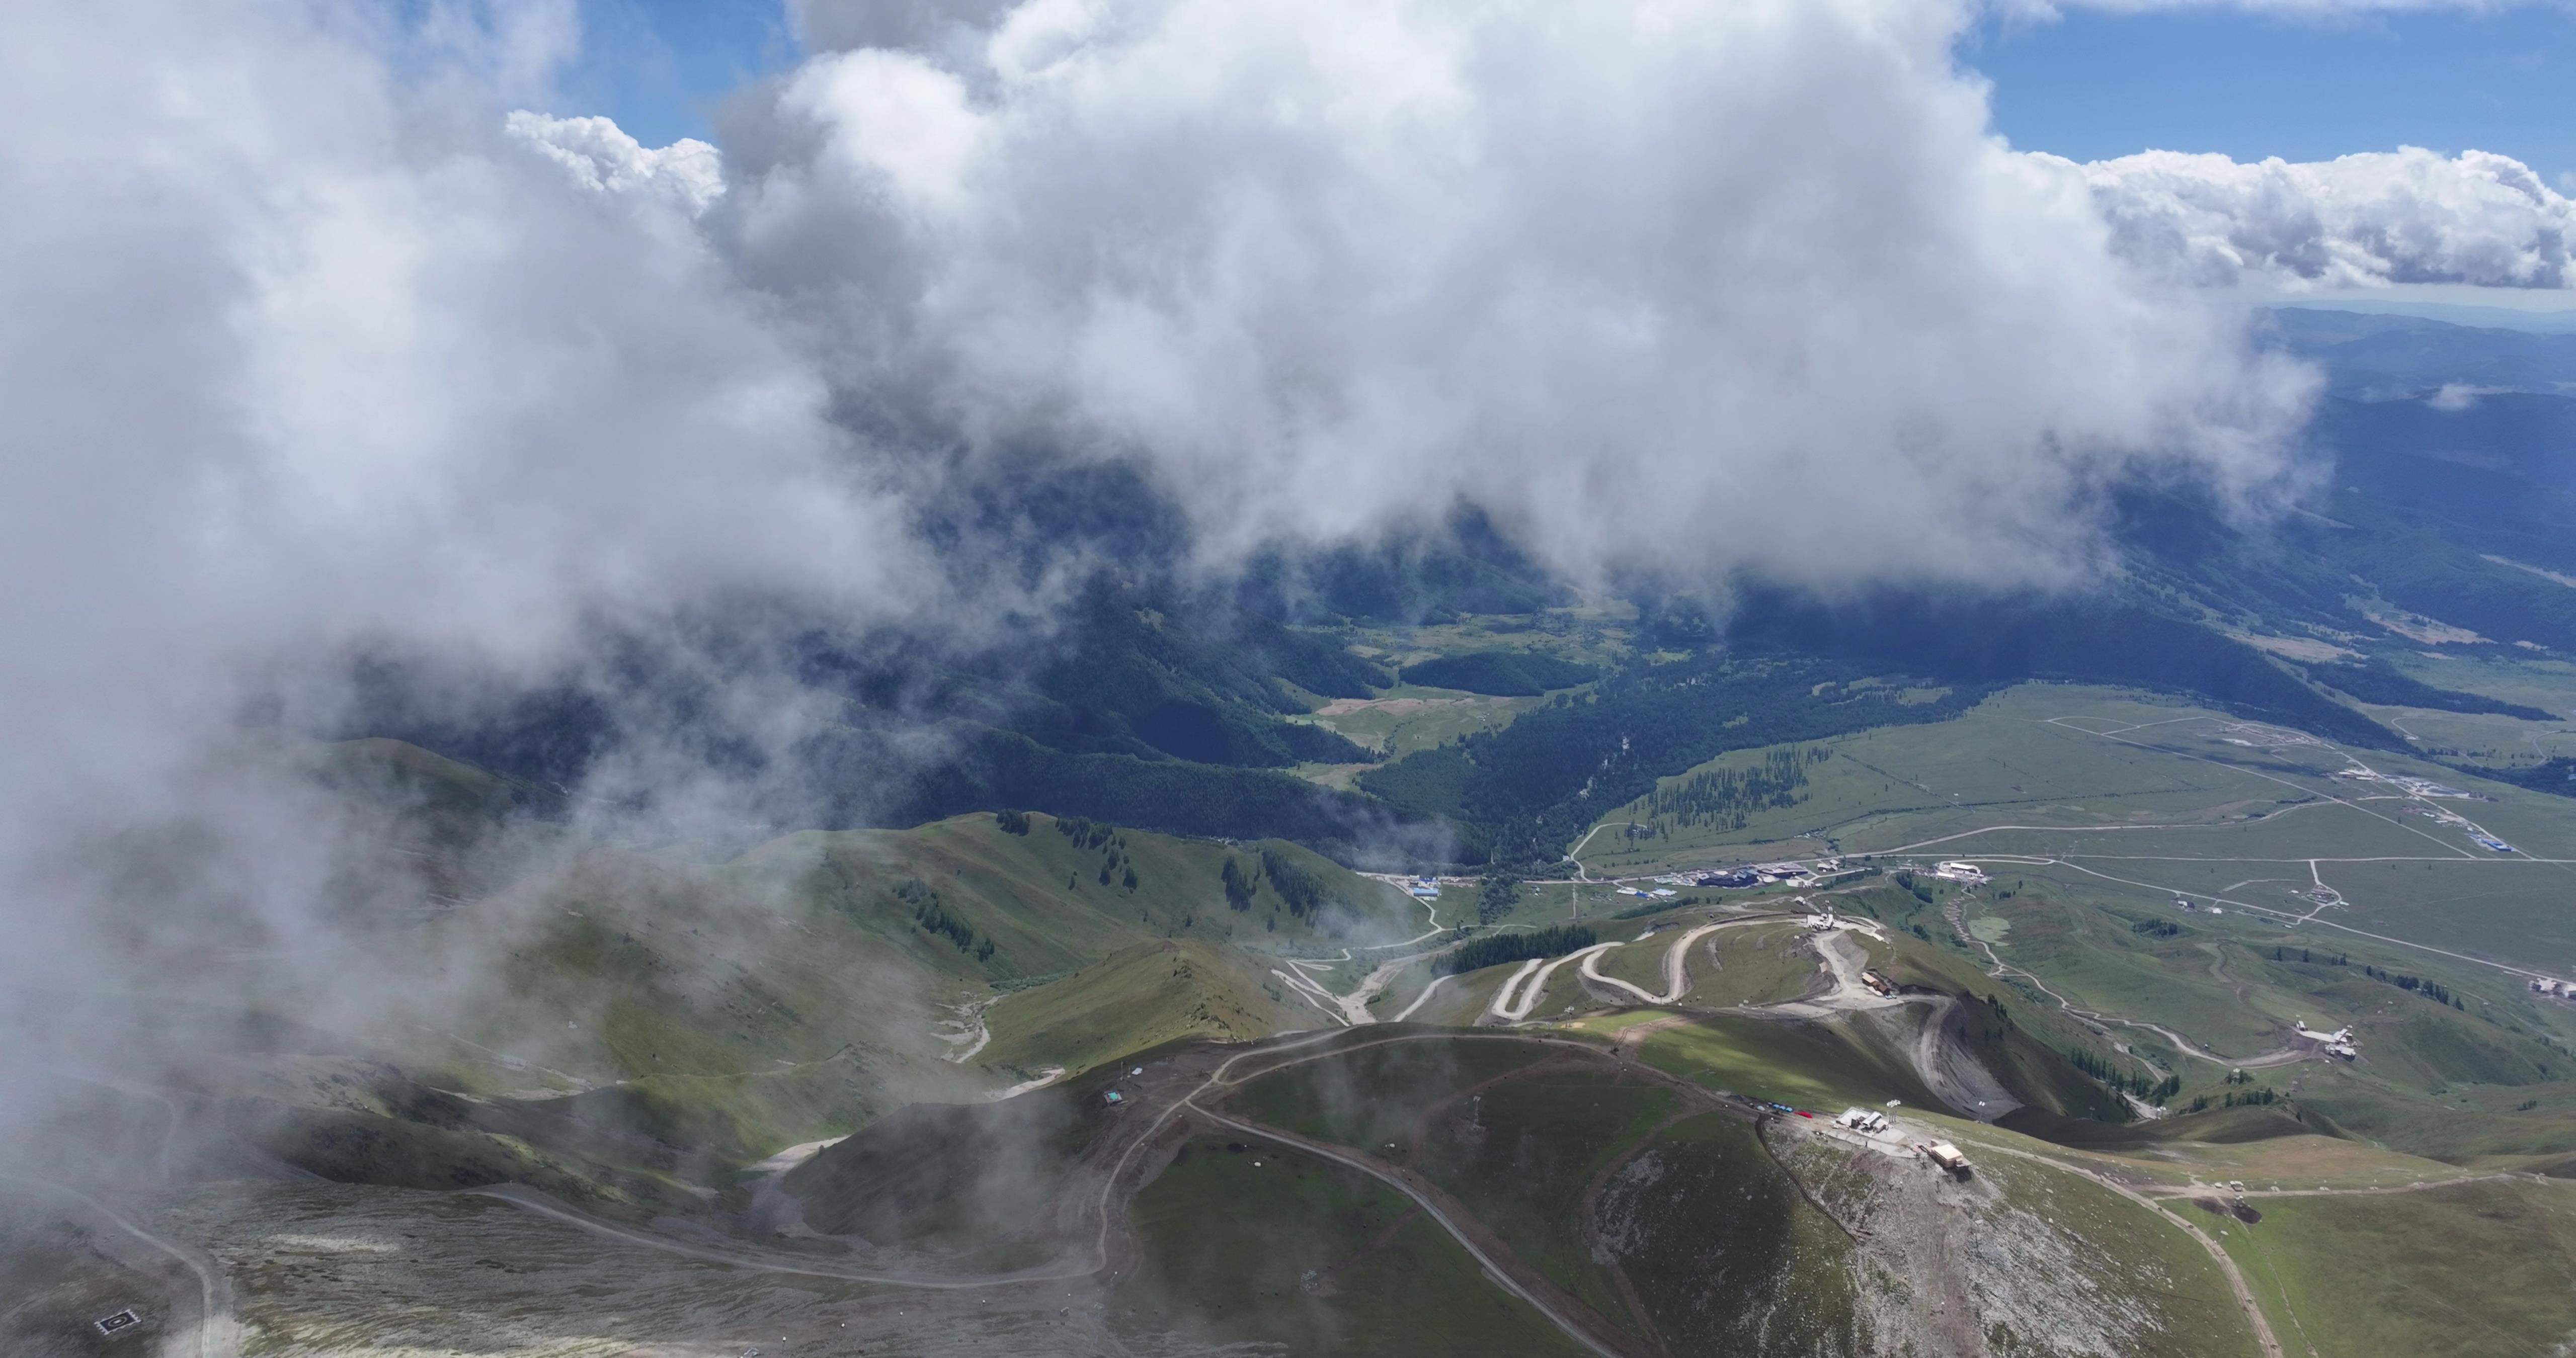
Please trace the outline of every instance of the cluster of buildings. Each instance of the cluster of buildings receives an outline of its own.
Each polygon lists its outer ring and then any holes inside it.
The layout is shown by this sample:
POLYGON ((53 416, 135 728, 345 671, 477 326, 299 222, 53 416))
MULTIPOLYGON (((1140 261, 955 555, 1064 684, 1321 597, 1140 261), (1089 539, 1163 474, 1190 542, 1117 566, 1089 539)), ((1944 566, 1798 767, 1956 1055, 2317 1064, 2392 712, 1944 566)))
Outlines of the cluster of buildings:
POLYGON ((1890 1126, 1889 1120, 1883 1113, 1854 1107, 1847 1109, 1833 1120, 1836 1124, 1857 1131, 1868 1133, 1884 1131, 1890 1126))
POLYGON ((2492 797, 2440 783, 2430 779, 2411 775, 2384 774, 2374 770, 2353 768, 2336 771, 2333 777, 2364 782, 2377 782, 2393 786, 2412 795, 2430 798, 2442 798, 2477 801, 2493 801, 2492 797))
POLYGON ((1955 861, 1938 863, 1933 874, 1937 878, 1963 883, 1971 886, 1984 884, 1988 879, 1982 868, 1972 862, 1955 861))
POLYGON ((2301 1022, 2296 1025, 2296 1032, 2301 1038, 2319 1043, 2324 1054, 2348 1062, 2357 1060, 2358 1053, 2352 1029, 2348 1026, 2329 1032, 2321 1032, 2309 1029, 2301 1022))
POLYGON ((2534 977, 2528 984, 2533 993, 2554 998, 2576 1000, 2576 983, 2558 979, 2534 977))
MULTIPOLYGON (((1908 1151, 1955 1177, 1967 1178, 1973 1170, 1970 1160, 1952 1143, 1945 1140, 1905 1140, 1906 1132, 1896 1127, 1887 1114, 1875 1110, 1851 1106, 1830 1120, 1831 1127, 1867 1138, 1865 1143, 1884 1153, 1902 1158, 1908 1151)), ((1736 1095, 1754 1109, 1824 1122, 1815 1112, 1755 1096, 1736 1095)))
POLYGON ((1799 888, 1814 886, 1819 880, 1819 873, 1831 873, 1839 864, 1839 860, 1828 859, 1813 866, 1791 862, 1747 865, 1728 870, 1703 873, 1686 878, 1675 876, 1656 880, 1696 886, 1744 889, 1775 884, 1783 884, 1799 888))

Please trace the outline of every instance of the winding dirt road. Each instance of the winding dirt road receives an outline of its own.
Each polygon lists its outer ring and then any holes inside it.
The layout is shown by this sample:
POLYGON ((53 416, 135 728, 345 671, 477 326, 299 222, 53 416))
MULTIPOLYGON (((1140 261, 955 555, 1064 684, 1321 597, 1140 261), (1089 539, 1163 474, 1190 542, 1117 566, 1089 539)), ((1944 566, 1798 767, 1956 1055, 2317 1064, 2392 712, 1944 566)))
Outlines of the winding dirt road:
POLYGON ((2095 1025, 2113 1024, 2158 1034, 2186 1056, 2234 1069, 2270 1068, 2316 1059, 2317 1044, 2292 1043, 2248 1058, 2230 1058, 2205 1047, 2166 1026, 2149 1021, 2137 1020, 2078 1007, 2031 972, 2003 962, 1991 943, 1966 931, 1963 908, 1970 895, 1962 894, 1945 909, 1957 936, 1982 950, 1992 964, 1985 970, 1998 979, 2017 977, 2059 1004, 2063 1011, 2095 1025))
POLYGON ((1622 945, 1616 942, 1598 943, 1552 959, 1533 959, 1506 981, 1497 992, 1481 1021, 1516 1023, 1527 1019, 1543 996, 1548 981, 1557 969, 1569 962, 1587 963, 1600 954, 1622 945))
POLYGON ((1579 972, 1586 980, 1627 992, 1643 1003, 1651 1005, 1670 1005, 1678 1002, 1686 989, 1687 948, 1706 934, 1752 921, 1722 921, 1698 926, 1685 932, 1670 947, 1664 960, 1665 992, 1660 995, 1650 994, 1631 982, 1602 974, 1598 969, 1599 953, 1585 957, 1579 972))
POLYGON ((217 1261, 191 1246, 154 1233, 121 1211, 85 1193, 58 1184, 11 1175, 0 1175, 1 1179, 69 1201, 81 1215, 139 1243, 182 1266, 196 1281, 195 1296, 175 1289, 171 1297, 173 1313, 162 1340, 162 1358, 238 1358, 240 1332, 234 1315, 232 1286, 217 1261))
MULTIPOLYGON (((1518 1023, 1526 1020, 1534 1010, 1555 970, 1567 962, 1578 962, 1578 974, 1586 981, 1625 993, 1644 1005, 1675 1005, 1686 990, 1687 948, 1701 937, 1718 930, 1799 919, 1798 913, 1767 912, 1710 922, 1688 929, 1668 947, 1664 961, 1666 993, 1658 996, 1629 981, 1601 973, 1598 959, 1612 950, 1638 943, 1644 939, 1598 943, 1552 959, 1532 959, 1505 981, 1488 1006, 1479 1023, 1518 1023)), ((1885 1003, 1858 982, 1856 964, 1847 976, 1837 967, 1838 989, 1858 990, 1866 1003, 1885 1003)), ((1872 932, 1869 926, 1856 921, 1837 920, 1832 931, 1872 932)), ((1858 1003, 1833 1007, 1863 1007, 1858 1003)))

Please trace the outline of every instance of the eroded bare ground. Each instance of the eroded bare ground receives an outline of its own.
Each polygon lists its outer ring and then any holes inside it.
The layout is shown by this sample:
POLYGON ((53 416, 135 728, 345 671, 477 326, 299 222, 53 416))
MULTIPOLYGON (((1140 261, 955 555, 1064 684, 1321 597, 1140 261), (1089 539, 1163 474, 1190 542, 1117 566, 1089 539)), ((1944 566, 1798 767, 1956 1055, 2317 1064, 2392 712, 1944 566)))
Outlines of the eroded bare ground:
MULTIPOLYGON (((2110 1252, 2068 1224, 2095 1221, 2102 1206, 2055 1201, 2061 1194, 2086 1192, 2075 1176, 1993 1163, 1972 1179, 1953 1179, 1924 1163, 1865 1152, 1782 1121, 1766 1137, 1776 1153, 1856 1234, 1860 1247, 1853 1269, 1874 1284, 1857 1289, 1883 1353, 2100 1355, 2181 1351, 2242 1323, 2239 1300, 2224 1293, 2215 1275, 2178 1276, 2151 1251, 2110 1252)), ((2154 1233, 2165 1228, 2139 1217, 2127 1229, 2154 1233)))

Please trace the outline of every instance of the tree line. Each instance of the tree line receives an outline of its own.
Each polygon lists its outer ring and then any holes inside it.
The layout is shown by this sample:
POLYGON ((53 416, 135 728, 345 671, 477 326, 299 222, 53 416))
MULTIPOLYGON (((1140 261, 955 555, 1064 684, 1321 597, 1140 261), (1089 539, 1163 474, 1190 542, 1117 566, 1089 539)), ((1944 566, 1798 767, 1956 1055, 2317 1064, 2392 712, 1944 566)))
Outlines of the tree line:
POLYGON ((1359 787, 1406 812, 1444 818, 1461 831, 1462 855, 1518 871, 1557 861, 1566 846, 1602 813, 1655 792, 1657 781, 1735 750, 1811 741, 1872 727, 1947 720, 1986 696, 1984 685, 1955 685, 1928 695, 1905 681, 1880 679, 1852 663, 1797 655, 1708 652, 1665 663, 1633 663, 1606 677, 1587 695, 1562 694, 1498 731, 1479 732, 1364 773, 1359 787))
POLYGON ((2081 1072, 2112 1089, 2129 1093, 2147 1101, 2159 1103, 2178 1094, 2181 1084, 2180 1077, 2171 1075, 2158 1080, 2120 1068, 2090 1050, 2079 1047, 2067 1051, 2069 1061, 2081 1072))
POLYGON ((1657 790, 1647 798, 1647 813, 1659 821, 1667 817, 1686 827, 1716 824, 1728 829, 1744 829, 1752 812, 1769 809, 1787 809, 1803 799, 1800 790, 1808 786, 1807 766, 1831 758, 1831 748, 1817 744, 1802 749, 1778 749, 1765 752, 1761 762, 1745 768, 1721 768, 1703 771, 1674 786, 1657 790))
POLYGON ((929 933, 946 939, 963 952, 982 962, 989 961, 998 948, 991 938, 979 935, 962 919, 945 908, 936 891, 918 879, 906 879, 895 887, 894 895, 913 907, 914 922, 929 933))
POLYGON ((1477 938, 1440 957, 1435 969, 1437 975, 1459 974, 1502 964, 1564 955, 1593 945, 1599 940, 1593 928, 1582 925, 1559 925, 1532 931, 1495 934, 1477 938))

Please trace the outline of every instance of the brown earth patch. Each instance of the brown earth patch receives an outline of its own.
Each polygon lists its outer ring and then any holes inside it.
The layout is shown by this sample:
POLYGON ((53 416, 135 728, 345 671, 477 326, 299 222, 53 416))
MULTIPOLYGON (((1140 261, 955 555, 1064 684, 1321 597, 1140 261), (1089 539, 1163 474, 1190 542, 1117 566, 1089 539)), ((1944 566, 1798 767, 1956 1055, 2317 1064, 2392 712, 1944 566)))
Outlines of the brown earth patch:
POLYGON ((2190 1199, 2193 1205, 2214 1215, 2230 1216, 2241 1222, 2252 1224, 2261 1221, 2261 1212, 2242 1200, 2231 1202, 2212 1197, 2202 1196, 2190 1199))

